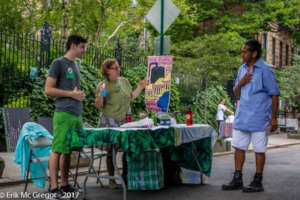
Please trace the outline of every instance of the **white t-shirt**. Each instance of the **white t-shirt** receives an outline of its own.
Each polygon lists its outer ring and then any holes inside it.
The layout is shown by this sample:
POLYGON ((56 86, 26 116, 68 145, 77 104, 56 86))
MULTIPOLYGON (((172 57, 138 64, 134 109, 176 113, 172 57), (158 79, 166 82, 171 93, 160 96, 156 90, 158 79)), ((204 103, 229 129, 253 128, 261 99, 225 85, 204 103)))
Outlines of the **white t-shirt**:
POLYGON ((224 120, 224 113, 226 109, 226 106, 222 104, 219 104, 218 107, 217 111, 216 120, 224 120))

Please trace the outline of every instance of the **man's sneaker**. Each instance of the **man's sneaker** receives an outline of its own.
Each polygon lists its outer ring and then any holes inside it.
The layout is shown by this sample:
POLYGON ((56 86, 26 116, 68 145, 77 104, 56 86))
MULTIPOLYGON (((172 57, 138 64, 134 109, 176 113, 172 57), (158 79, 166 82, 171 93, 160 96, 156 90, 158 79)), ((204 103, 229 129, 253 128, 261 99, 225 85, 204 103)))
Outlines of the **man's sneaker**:
POLYGON ((239 171, 235 171, 237 172, 234 172, 233 180, 227 184, 223 184, 222 186, 222 190, 238 190, 243 188, 242 173, 239 171))
POLYGON ((262 178, 263 178, 262 174, 255 174, 253 181, 250 183, 248 187, 244 187, 242 191, 245 192, 249 192, 247 193, 254 192, 260 192, 264 191, 264 189, 262 183, 262 178))
POLYGON ((70 193, 78 191, 70 185, 69 184, 65 186, 61 186, 60 189, 63 193, 70 193))
POLYGON ((50 192, 50 199, 62 199, 63 195, 63 193, 60 189, 56 188, 55 189, 51 189, 50 192))

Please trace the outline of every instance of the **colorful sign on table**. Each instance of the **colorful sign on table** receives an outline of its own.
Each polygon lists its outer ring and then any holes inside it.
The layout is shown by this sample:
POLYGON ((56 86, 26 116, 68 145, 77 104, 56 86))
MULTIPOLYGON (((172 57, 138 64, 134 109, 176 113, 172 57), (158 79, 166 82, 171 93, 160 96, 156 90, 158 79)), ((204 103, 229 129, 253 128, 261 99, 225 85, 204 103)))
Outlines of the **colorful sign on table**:
POLYGON ((170 95, 171 85, 171 76, 173 60, 173 56, 149 56, 148 61, 147 76, 148 84, 145 91, 145 99, 146 107, 148 111, 153 111, 151 110, 166 112, 168 111, 170 95))

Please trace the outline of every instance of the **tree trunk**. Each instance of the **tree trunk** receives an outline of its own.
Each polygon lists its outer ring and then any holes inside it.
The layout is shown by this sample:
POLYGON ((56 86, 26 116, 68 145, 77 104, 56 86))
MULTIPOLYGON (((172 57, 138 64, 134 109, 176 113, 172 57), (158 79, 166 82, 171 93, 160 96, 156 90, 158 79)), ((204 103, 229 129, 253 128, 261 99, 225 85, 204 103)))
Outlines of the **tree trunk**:
POLYGON ((99 43, 100 36, 103 30, 103 27, 105 19, 105 14, 107 5, 110 3, 110 0, 108 0, 105 4, 104 0, 100 0, 100 7, 101 11, 100 20, 98 25, 97 30, 95 37, 95 50, 93 58, 93 64, 98 67, 100 59, 102 55, 98 55, 99 49, 100 44, 99 43))

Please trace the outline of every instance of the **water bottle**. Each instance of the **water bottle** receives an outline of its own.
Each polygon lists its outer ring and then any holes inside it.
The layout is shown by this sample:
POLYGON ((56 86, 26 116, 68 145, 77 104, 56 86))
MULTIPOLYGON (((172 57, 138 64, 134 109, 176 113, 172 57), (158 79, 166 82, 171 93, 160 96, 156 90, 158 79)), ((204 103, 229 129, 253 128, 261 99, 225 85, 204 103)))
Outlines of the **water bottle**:
POLYGON ((192 109, 191 108, 187 108, 189 109, 186 111, 186 125, 188 126, 192 126, 193 124, 192 120, 193 121, 192 109))
POLYGON ((101 92, 102 97, 105 98, 107 96, 107 92, 106 87, 104 82, 101 87, 105 90, 101 92))

